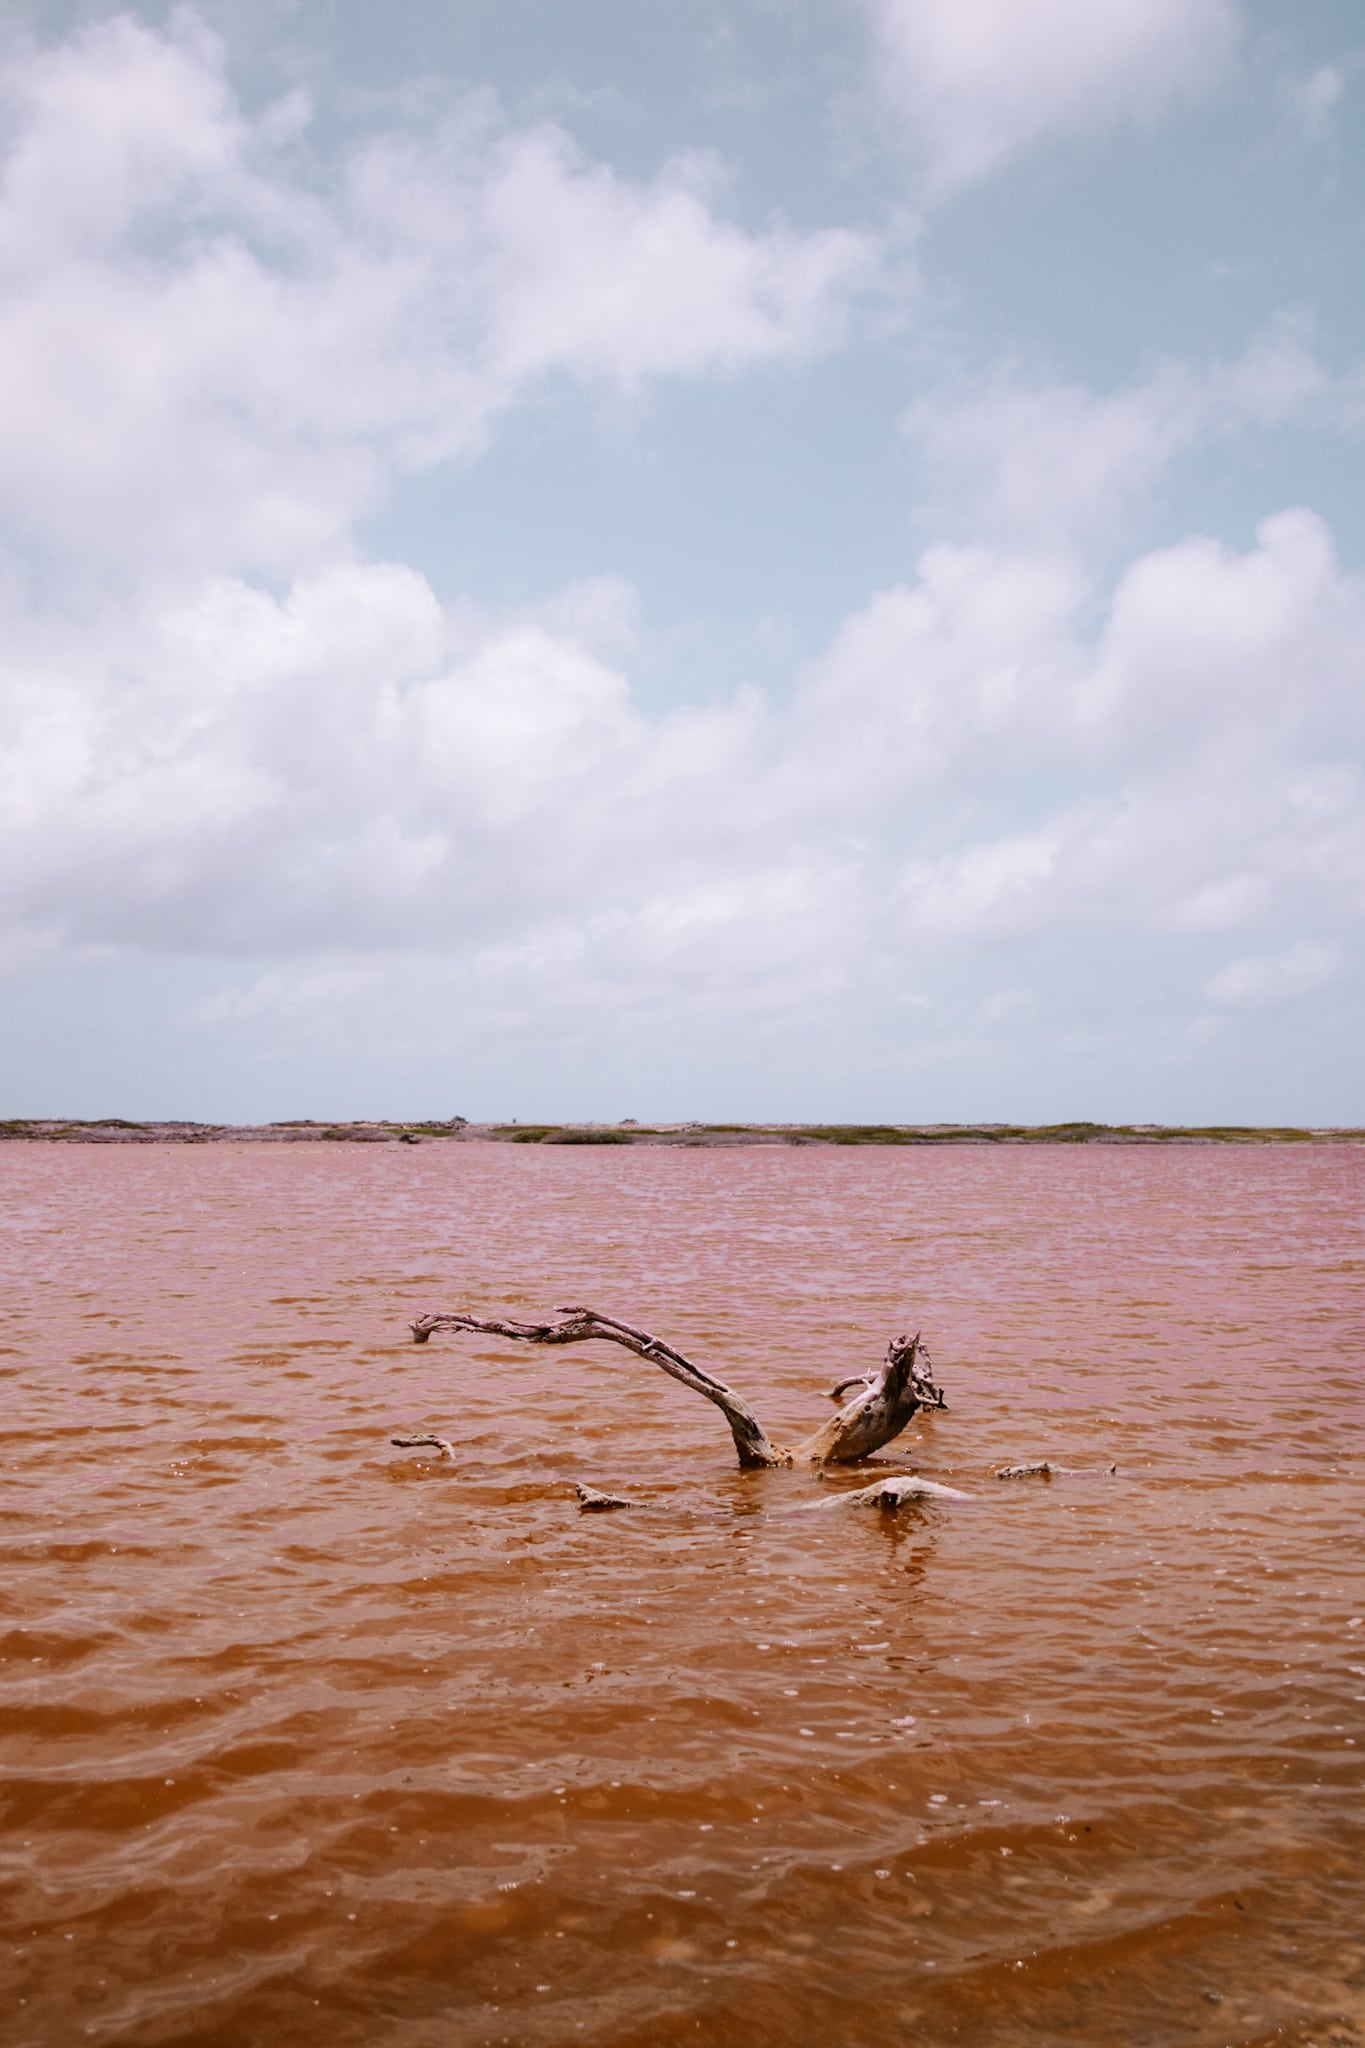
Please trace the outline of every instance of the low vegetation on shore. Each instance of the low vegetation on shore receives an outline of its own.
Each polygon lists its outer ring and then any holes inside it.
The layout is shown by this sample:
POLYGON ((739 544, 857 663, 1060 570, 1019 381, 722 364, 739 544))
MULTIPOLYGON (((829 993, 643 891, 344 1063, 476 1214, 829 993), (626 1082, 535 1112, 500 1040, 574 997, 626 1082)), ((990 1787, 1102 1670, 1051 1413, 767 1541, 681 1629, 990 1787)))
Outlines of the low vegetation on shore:
POLYGON ((1042 1125, 986 1124, 790 1124, 686 1123, 645 1125, 629 1119, 617 1124, 474 1123, 457 1116, 447 1121, 411 1122, 368 1121, 336 1123, 306 1120, 243 1126, 178 1121, 140 1122, 119 1118, 85 1120, 20 1118, 0 1120, 0 1140, 111 1144, 242 1142, 256 1143, 325 1142, 353 1143, 504 1142, 526 1145, 658 1145, 716 1147, 743 1145, 835 1146, 905 1146, 1119 1144, 1171 1145, 1365 1143, 1365 1129, 1222 1125, 1196 1126, 1113 1125, 1082 1121, 1042 1125))

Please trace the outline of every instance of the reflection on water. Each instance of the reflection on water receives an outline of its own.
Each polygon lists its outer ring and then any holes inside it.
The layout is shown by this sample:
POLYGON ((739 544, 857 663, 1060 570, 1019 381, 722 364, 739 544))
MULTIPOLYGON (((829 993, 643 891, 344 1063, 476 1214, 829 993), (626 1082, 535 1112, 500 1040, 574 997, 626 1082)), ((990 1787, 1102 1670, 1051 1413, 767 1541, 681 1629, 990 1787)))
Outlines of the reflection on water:
POLYGON ((65 2044, 626 2044, 1155 2043, 1355 2042, 1365 2037, 1360 1898, 1365 1609, 1359 1548, 1364 1152, 1332 1150, 850 1152, 452 1147, 66 1148, 11 1144, 0 1150, 0 1563, 0 1712, 6 2039, 20 2048, 65 2044), (774 1434, 792 1440, 828 1413, 823 1390, 922 1322, 952 1405, 894 1448, 975 1497, 894 1518, 811 1506, 859 1478, 739 1472, 719 1416, 624 1352, 535 1352, 483 1337, 404 1341, 411 1314, 454 1306, 525 1315, 580 1299, 658 1331, 741 1387, 774 1434), (649 1512, 580 1516, 575 1478, 647 1500, 649 1512), (1119 1473, 1001 1483, 995 1467, 1040 1457, 1119 1473), (390 1433, 435 1429, 458 1440, 459 1462, 389 1448, 390 1433))

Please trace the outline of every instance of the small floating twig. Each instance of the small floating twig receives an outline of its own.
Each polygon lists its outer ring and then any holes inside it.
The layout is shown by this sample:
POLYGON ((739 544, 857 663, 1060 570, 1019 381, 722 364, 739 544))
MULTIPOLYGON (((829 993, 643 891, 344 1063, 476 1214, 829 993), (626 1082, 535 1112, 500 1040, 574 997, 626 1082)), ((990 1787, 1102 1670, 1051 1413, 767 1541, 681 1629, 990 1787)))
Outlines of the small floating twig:
POLYGON ((1070 1468, 1045 1460, 1039 1462, 1002 1467, 997 1469, 995 1476, 1000 1479, 1019 1479, 1037 1477, 1050 1479, 1055 1476, 1111 1476, 1117 1473, 1118 1467, 1116 1463, 1100 1468, 1070 1468))

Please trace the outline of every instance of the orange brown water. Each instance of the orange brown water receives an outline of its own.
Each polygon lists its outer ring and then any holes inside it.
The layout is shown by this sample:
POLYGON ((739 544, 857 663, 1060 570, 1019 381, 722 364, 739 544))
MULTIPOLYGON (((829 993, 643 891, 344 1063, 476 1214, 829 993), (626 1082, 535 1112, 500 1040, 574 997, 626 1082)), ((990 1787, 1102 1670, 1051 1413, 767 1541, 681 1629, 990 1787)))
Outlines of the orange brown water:
POLYGON ((9 2046, 609 2044, 1208 2044, 1365 2039, 1361 1774, 1365 1721, 1361 1463, 1365 1151, 1327 1149, 850 1151, 326 1146, 107 1149, 11 1144, 1 1150, 0 1758, 5 1949, 0 2031, 9 2046), (793 1439, 824 1419, 828 1384, 878 1359, 890 1334, 922 1324, 951 1404, 892 1449, 975 1496, 897 1516, 811 1505, 863 1478, 739 1472, 720 1416, 640 1361, 602 1347, 545 1352, 478 1337, 406 1342, 408 1318, 441 1307, 527 1315, 579 1300, 652 1328, 747 1393, 772 1434, 793 1439), (580 1516, 570 1479, 631 1492, 658 1511, 580 1516), (392 1431, 431 1427, 459 1439, 456 1465, 388 1446, 392 1431), (995 1466, 1042 1456, 1107 1473, 1002 1483, 995 1466))

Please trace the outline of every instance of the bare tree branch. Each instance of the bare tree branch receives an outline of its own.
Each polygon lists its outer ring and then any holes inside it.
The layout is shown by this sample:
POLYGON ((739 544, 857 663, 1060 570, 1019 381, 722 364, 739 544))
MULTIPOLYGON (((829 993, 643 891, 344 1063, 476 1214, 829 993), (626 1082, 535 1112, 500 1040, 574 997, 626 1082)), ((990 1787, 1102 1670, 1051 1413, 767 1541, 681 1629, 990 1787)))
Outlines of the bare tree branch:
POLYGON ((420 1436, 396 1436, 389 1439, 395 1447, 410 1448, 427 1447, 436 1449, 444 1460, 454 1461, 456 1456, 453 1444, 446 1438, 433 1435, 420 1436))
POLYGON ((741 1468, 781 1467, 792 1463, 791 1454, 771 1443, 747 1403, 729 1387, 697 1367, 670 1346, 640 1330, 582 1307, 559 1307, 559 1322, 527 1323, 455 1313, 422 1316, 411 1325, 415 1343, 425 1343, 434 1331, 449 1329, 504 1336, 538 1344, 561 1345, 601 1339, 617 1343, 650 1362, 721 1409, 729 1425, 741 1468))
POLYGON ((603 1339, 620 1344, 721 1408, 730 1428, 741 1467, 772 1468, 803 1462, 824 1465, 856 1462, 897 1437, 920 1408, 946 1406, 919 1335, 893 1339, 881 1368, 843 1384, 839 1392, 856 1385, 860 1391, 820 1430, 793 1451, 771 1442, 747 1402, 732 1389, 654 1336, 582 1306, 556 1309, 560 1321, 531 1323, 457 1313, 422 1315, 411 1326, 415 1343, 426 1343, 434 1332, 447 1329, 508 1337, 537 1344, 562 1345, 603 1339))

